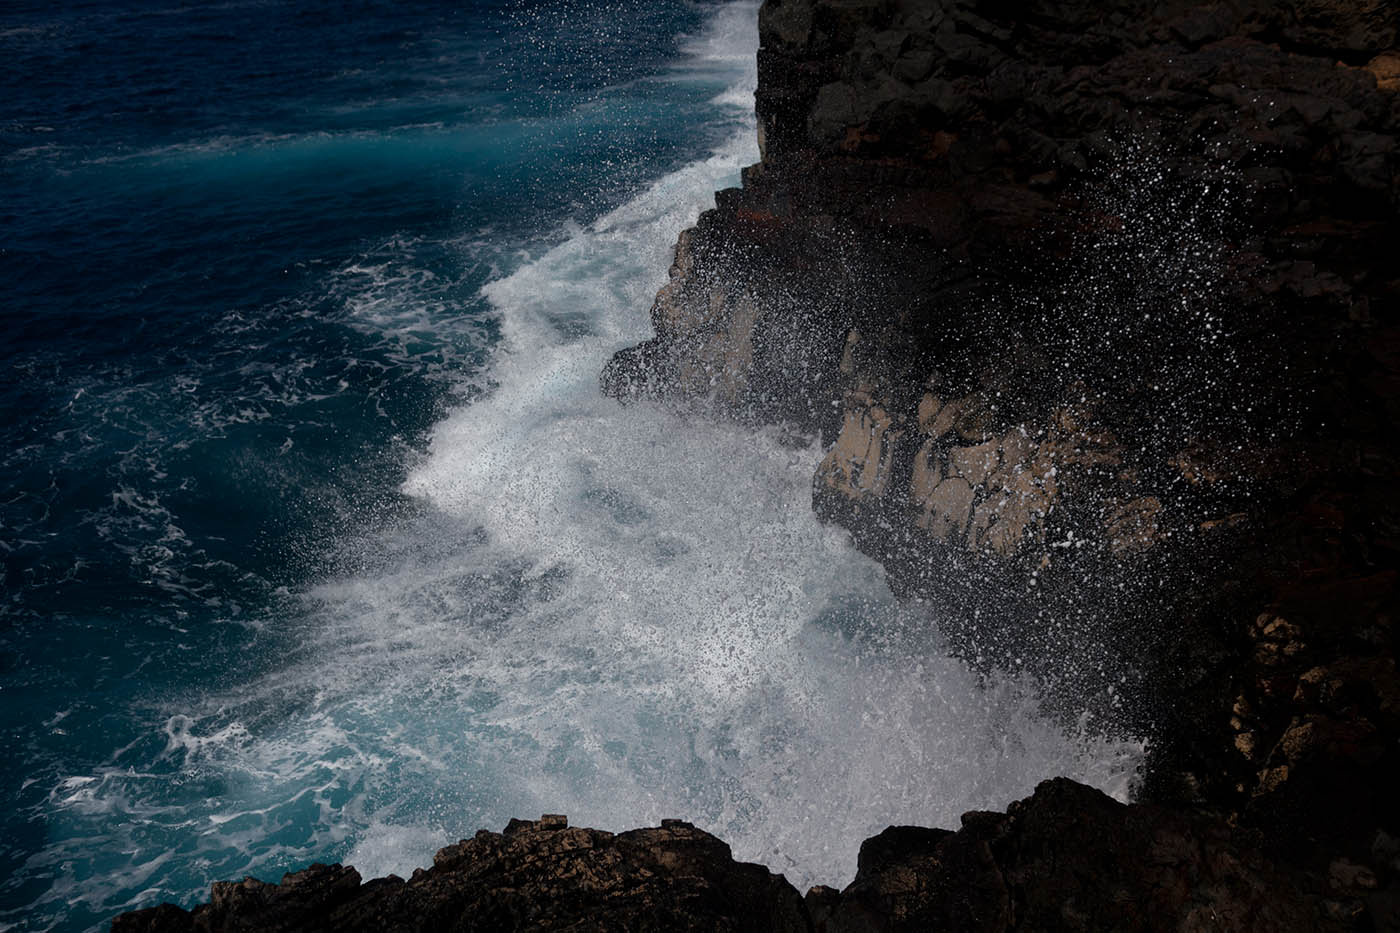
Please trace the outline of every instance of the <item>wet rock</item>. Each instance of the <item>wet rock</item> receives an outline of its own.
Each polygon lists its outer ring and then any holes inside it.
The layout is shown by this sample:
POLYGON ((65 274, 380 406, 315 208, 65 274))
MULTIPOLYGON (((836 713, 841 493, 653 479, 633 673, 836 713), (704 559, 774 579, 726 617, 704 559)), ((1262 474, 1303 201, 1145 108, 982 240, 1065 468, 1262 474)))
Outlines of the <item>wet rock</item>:
MULTIPOLYGON (((905 930, 1130 929, 1314 930, 1333 926, 1320 897, 1298 890, 1299 880, 1235 837, 1225 823, 1209 817, 1170 813, 1157 808, 1124 806, 1096 791, 1063 779, 1043 783, 1032 797, 1012 805, 1006 814, 967 814, 957 834, 893 828, 864 843, 857 878, 834 900, 826 898, 826 930, 833 931, 905 930)), ((1342 865, 1335 873, 1342 882, 1365 886, 1362 870, 1342 865)))
POLYGON ((854 499, 883 496, 889 487, 892 462, 897 445, 904 432, 883 406, 874 401, 868 388, 860 388, 850 394, 841 428, 829 451, 817 470, 815 481, 833 493, 854 499))
POLYGON ((210 902, 187 911, 168 905, 122 915, 113 924, 114 933, 181 931, 246 931, 579 930, 807 931, 808 924, 800 895, 782 878, 757 865, 734 862, 727 844, 683 821, 668 820, 658 827, 615 834, 570 827, 562 816, 547 816, 538 821, 512 821, 502 834, 485 831, 437 852, 431 869, 416 871, 409 881, 391 877, 363 884, 352 867, 318 865, 284 877, 279 885, 252 880, 214 883, 210 902))
POLYGON ((408 882, 392 877, 363 884, 353 868, 317 865, 273 885, 252 880, 214 885, 210 902, 188 911, 169 905, 123 915, 113 925, 115 933, 202 930, 760 930, 826 933, 944 929, 977 931, 1134 929, 1339 930, 1356 921, 1389 916, 1389 894, 1372 868, 1344 858, 1335 860, 1316 882, 1265 857, 1253 842, 1216 816, 1121 804, 1086 786, 1057 778, 1003 812, 968 812, 958 831, 895 825, 861 843, 856 878, 844 890, 815 886, 804 897, 761 866, 734 863, 725 844, 679 820, 618 835, 570 827, 560 815, 510 823, 501 835, 485 831, 438 852, 431 869, 417 871, 408 882))
POLYGON ((1400 355, 1389 350, 1400 283, 1388 270, 1400 248, 1399 6, 1363 0, 1077 4, 767 0, 760 12, 758 118, 763 160, 683 239, 663 303, 655 353, 667 363, 645 368, 674 405, 700 393, 746 421, 783 423, 820 435, 828 450, 813 480, 813 506, 885 565, 893 588, 934 607, 951 646, 983 664, 1077 662, 1074 671, 1044 670, 1079 696, 1102 693, 1101 669, 1142 671, 1134 704, 1159 710, 1149 795, 1213 803, 1325 874, 1331 845, 1361 852, 1379 827, 1400 834, 1390 783, 1397 761, 1394 574, 1400 549, 1396 424, 1400 355), (715 292, 752 299, 755 324, 726 331, 731 302, 712 305, 715 292))

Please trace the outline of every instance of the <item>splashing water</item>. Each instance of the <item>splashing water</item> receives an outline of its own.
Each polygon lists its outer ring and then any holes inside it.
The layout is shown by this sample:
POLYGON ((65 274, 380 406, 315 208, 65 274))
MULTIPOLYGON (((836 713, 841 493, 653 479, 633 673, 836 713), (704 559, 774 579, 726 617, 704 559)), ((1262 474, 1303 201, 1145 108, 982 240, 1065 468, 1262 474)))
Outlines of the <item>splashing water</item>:
POLYGON ((1040 715, 1031 685, 1015 680, 982 680, 942 652, 924 623, 894 603, 876 566, 812 517, 809 482, 820 452, 786 445, 777 436, 600 398, 596 373, 613 350, 647 336, 643 311, 659 284, 675 236, 754 153, 747 128, 727 148, 672 175, 485 291, 500 315, 506 342, 494 365, 495 391, 444 420, 405 490, 425 503, 425 514, 387 539, 367 541, 366 571, 318 589, 328 619, 311 665, 326 685, 317 713, 337 722, 352 708, 398 742, 380 754, 431 796, 454 795, 447 810, 415 808, 402 787, 358 837, 349 859, 371 873, 410 866, 437 825, 443 842, 467 829, 546 811, 568 812, 576 823, 618 829, 671 817, 688 818, 728 839, 740 858, 762 860, 800 886, 849 881, 859 840, 891 823, 949 824, 966 809, 1004 805, 1050 775, 1067 774, 1125 797, 1142 752, 1140 743, 1066 732, 1040 715), (378 718, 407 704, 417 712, 392 726, 378 718))
POLYGON ((644 336, 644 309, 677 232, 752 151, 738 140, 730 148, 674 174, 487 290, 507 338, 493 369, 495 391, 444 420, 406 489, 425 504, 421 515, 359 542, 350 557, 360 569, 314 590, 320 613, 307 659, 263 683, 253 706, 283 707, 292 694, 307 697, 296 726, 239 747, 239 771, 304 787, 308 771, 326 774, 324 793, 352 798, 326 818, 354 841, 347 859, 367 874, 410 870, 437 844, 517 816, 566 811, 579 824, 618 829, 680 816, 722 835, 741 858, 763 861, 800 886, 849 881, 859 840, 891 823, 950 824, 964 810, 1004 805, 1047 776, 1067 774, 1125 797, 1142 745, 1064 730, 1041 716, 1028 682, 981 679, 941 651, 924 623, 891 598, 878 568, 812 515, 809 483, 820 451, 786 445, 777 435, 640 407, 623 408, 598 393, 596 373, 611 350, 644 336))
MULTIPOLYGON (((617 830, 678 816, 722 836, 740 859, 764 862, 799 887, 850 881, 860 840, 890 824, 952 825, 964 810, 1002 807, 1051 775, 1069 775, 1125 799, 1142 759, 1142 742, 1042 715, 1032 683, 976 674, 944 652, 923 611, 900 606, 876 565, 812 515, 810 481, 821 451, 782 435, 602 398, 597 376, 612 351, 649 337, 646 309, 663 279, 675 238, 757 154, 751 113, 756 4, 719 6, 672 80, 704 80, 724 89, 712 102, 737 132, 705 158, 670 172, 591 224, 560 229, 553 246, 482 289, 501 337, 475 395, 439 423, 403 486, 412 508, 387 512, 338 546, 321 583, 277 597, 284 658, 249 682, 161 700, 159 750, 142 770, 119 750, 109 766, 57 780, 46 802, 51 837, 69 841, 46 856, 56 875, 101 824, 103 855, 52 892, 95 913, 174 896, 193 901, 211 877, 272 876, 316 858, 353 863, 367 878, 428 863, 436 847, 514 818, 566 812, 575 824, 617 830)), ((396 282, 417 279, 390 263, 365 261, 338 272, 334 286, 362 292, 350 312, 407 348, 438 321, 439 308, 395 306, 396 282)))

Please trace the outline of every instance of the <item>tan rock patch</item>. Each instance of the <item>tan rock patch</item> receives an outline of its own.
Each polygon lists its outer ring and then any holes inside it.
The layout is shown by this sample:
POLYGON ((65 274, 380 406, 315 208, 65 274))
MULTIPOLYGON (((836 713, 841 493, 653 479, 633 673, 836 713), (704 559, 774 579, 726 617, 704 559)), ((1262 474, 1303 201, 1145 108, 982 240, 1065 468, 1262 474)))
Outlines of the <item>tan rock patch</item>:
POLYGON ((832 489, 852 498, 884 495, 888 486, 895 443, 902 435, 902 430, 891 430, 895 421, 881 405, 874 404, 868 389, 860 389, 850 395, 844 415, 842 427, 832 447, 818 468, 818 479, 832 489))
POLYGON ((927 434, 933 434, 933 425, 938 414, 943 409, 943 401, 931 393, 925 393, 920 400, 917 409, 917 423, 920 430, 927 434))
POLYGON ((965 533, 974 497, 974 489, 966 481, 958 478, 949 478, 940 483, 926 502, 926 510, 917 523, 929 531, 936 540, 946 540, 965 533))
POLYGON ((977 445, 953 447, 949 452, 950 464, 954 473, 961 476, 974 486, 982 484, 1000 461, 1000 443, 997 438, 977 445))
POLYGON ((938 446, 935 440, 927 440, 915 455, 912 466, 910 484, 910 499, 916 505, 923 504, 932 494, 934 489, 943 478, 941 466, 938 460, 938 446))
POLYGON ((1112 552, 1119 555, 1139 552, 1149 549, 1155 542, 1158 530, 1158 515, 1162 508, 1161 500, 1152 496, 1135 498, 1118 504, 1110 510, 1105 522, 1105 530, 1112 552))
POLYGON ((1389 91, 1400 90, 1400 54, 1390 51, 1381 53, 1372 60, 1363 68, 1376 78, 1378 87, 1382 90, 1389 91))

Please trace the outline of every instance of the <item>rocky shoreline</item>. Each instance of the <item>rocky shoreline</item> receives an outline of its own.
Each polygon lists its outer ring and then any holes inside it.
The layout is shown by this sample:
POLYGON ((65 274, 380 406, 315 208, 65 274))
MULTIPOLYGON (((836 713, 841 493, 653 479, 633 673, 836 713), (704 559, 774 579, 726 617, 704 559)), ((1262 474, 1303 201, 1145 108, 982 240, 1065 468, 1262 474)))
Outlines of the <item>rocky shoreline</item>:
POLYGON ((1026 668, 1046 682, 1050 703, 1154 736, 1149 780, 1132 807, 1059 779, 1003 814, 969 814, 958 832, 896 827, 864 843, 858 877, 846 890, 799 893, 761 867, 734 863, 725 844, 681 822, 615 835, 568 827, 553 817, 444 848, 431 871, 361 884, 353 869, 314 867, 274 885, 222 883, 193 914, 168 905, 119 917, 114 930, 531 928, 744 929, 1400 929, 1400 697, 1394 628, 1400 520, 1396 425, 1400 423, 1400 52, 1400 9, 1367 0, 993 4, 976 0, 766 0, 760 13, 758 112, 762 160, 678 241, 670 279, 651 309, 656 338, 615 356, 602 375, 604 391, 819 436, 827 453, 813 479, 813 506, 885 565, 896 592, 938 607, 937 624, 973 664, 1026 668))
MULTIPOLYGON (((1371 3, 1032 4, 1014 11, 986 3, 767 2, 761 14, 758 108, 763 159, 679 242, 671 279, 652 309, 657 338, 613 359, 603 385, 621 398, 646 395, 758 422, 789 421, 822 434, 826 455, 814 478, 814 507, 885 564, 896 590, 938 608, 937 624, 970 661, 1034 670, 1066 709, 1089 709, 1155 737, 1144 801, 1211 812, 1258 839, 1269 856, 1304 870, 1321 897, 1337 859, 1363 866, 1379 890, 1400 881, 1386 851, 1396 829, 1397 688, 1395 665, 1397 295, 1398 111, 1400 13, 1371 3)), ((1352 907, 1356 923, 1394 924, 1352 907)))
MULTIPOLYGON (((595 929, 853 933, 870 930, 1141 929, 1338 929, 1297 886, 1297 875, 1278 867, 1216 819, 1147 806, 1125 806, 1092 789, 1061 778, 1043 783, 1033 796, 1000 813, 968 812, 959 831, 894 826, 861 844, 857 877, 843 892, 816 886, 803 897, 782 877, 759 865, 734 862, 727 844, 685 822, 615 834, 569 827, 563 816, 513 822, 501 834, 485 831, 436 853, 433 868, 364 883, 352 868, 317 865, 270 885, 252 879, 214 884, 210 903, 187 912, 171 905, 121 916, 113 932, 202 931, 595 929)), ((1349 864, 1333 872, 1341 892, 1360 890, 1364 868, 1349 864)))

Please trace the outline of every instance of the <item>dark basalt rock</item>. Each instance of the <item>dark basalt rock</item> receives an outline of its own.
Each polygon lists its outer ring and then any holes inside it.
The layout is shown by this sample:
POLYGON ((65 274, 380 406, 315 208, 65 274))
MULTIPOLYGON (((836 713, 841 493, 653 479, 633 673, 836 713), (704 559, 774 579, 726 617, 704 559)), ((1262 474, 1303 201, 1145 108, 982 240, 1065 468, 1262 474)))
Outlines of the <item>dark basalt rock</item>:
POLYGON ((1207 818, 1142 806, 1127 807, 1090 788, 1063 779, 1043 783, 1032 797, 1012 805, 1006 813, 968 813, 956 834, 894 826, 863 844, 857 877, 841 894, 822 898, 823 921, 817 927, 827 933, 850 931, 999 931, 1017 929, 1105 930, 1181 930, 1185 929, 1306 930, 1333 926, 1329 912, 1348 911, 1352 905, 1329 905, 1296 889, 1294 878, 1233 837, 1227 825, 1207 818))
POLYGON ((1006 813, 967 813, 958 831, 893 826, 862 844, 857 878, 843 891, 817 886, 803 900, 785 880, 758 866, 733 862, 727 845, 685 823, 618 834, 566 827, 562 816, 511 824, 503 834, 486 832, 439 851, 431 868, 406 881, 392 877, 363 884, 350 867, 315 865, 274 885, 253 880, 214 884, 210 902, 187 912, 168 904, 118 917, 112 933, 173 933, 177 931, 482 930, 745 930, 853 933, 857 931, 1148 930, 1338 930, 1367 907, 1385 908, 1365 867, 1335 862, 1326 892, 1311 891, 1309 879, 1272 862, 1217 818, 1144 806, 1125 806, 1090 788, 1062 779, 1044 782, 1032 797, 1012 805, 1006 813))
POLYGON ((656 337, 628 358, 626 394, 721 410, 747 422, 788 422, 820 434, 828 453, 814 477, 814 508, 884 564, 896 591, 925 599, 954 648, 986 665, 1027 665, 1050 684, 1051 703, 1100 715, 1155 739, 1145 799, 1226 813, 1270 855, 1326 880, 1340 858, 1394 890, 1397 867, 1375 854, 1400 833, 1400 714, 1395 625, 1400 517, 1400 285, 1392 258, 1400 252, 1400 6, 1361 0, 1005 4, 991 0, 767 0, 760 13, 758 113, 762 160, 678 241, 671 279, 652 308, 656 337))
POLYGON ((1278 851, 1322 870, 1333 853, 1365 858, 1377 832, 1400 833, 1392 785, 1400 763, 1394 625, 1400 497, 1397 473, 1400 289, 1391 258, 1400 254, 1400 7, 1361 0, 1148 4, 768 0, 762 9, 757 106, 764 159, 678 242, 672 277, 652 309, 657 337, 631 360, 626 391, 820 431, 828 452, 814 479, 814 507, 885 565, 895 590, 937 606, 939 627, 969 659, 1029 666, 1054 682, 1056 701, 1153 730, 1155 753, 1146 796, 1235 812, 1278 851))
POLYGON ((569 827, 565 818, 547 816, 536 822, 513 820, 502 834, 484 831, 436 853, 432 869, 417 871, 408 881, 392 876, 363 884, 354 868, 319 865, 285 875, 280 885, 253 880, 215 883, 209 902, 188 912, 169 904, 120 916, 113 924, 113 933, 175 933, 179 931, 324 931, 669 930, 798 933, 809 928, 798 891, 762 866, 735 862, 724 842, 679 820, 619 834, 569 827))

